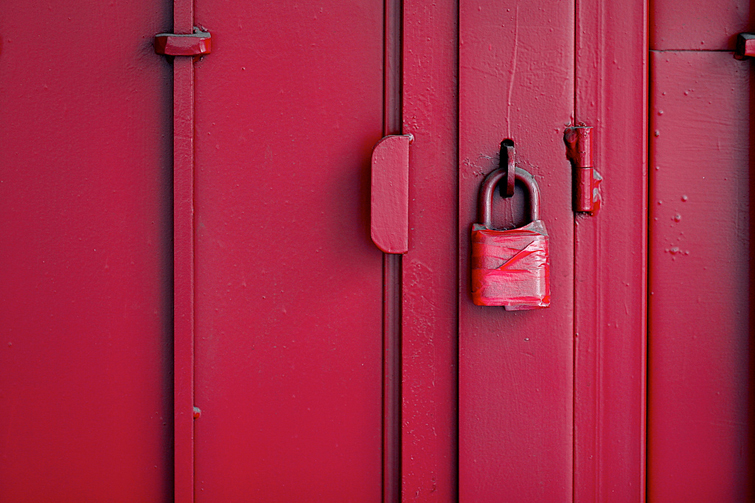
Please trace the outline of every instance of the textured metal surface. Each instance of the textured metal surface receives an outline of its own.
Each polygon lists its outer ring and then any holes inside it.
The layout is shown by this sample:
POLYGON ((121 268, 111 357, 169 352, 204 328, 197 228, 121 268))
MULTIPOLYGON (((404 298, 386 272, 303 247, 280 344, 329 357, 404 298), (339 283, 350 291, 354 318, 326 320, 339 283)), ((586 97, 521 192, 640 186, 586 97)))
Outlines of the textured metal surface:
MULTIPOLYGON (((180 503, 192 503, 194 496, 194 386, 195 362, 194 358, 195 336, 195 276, 194 167, 195 157, 194 86, 195 86, 193 58, 175 58, 173 62, 173 312, 173 366, 174 392, 173 396, 174 416, 174 478, 175 500, 180 503)), ((174 31, 181 33, 192 33, 195 24, 193 5, 193 0, 173 0, 173 19, 174 31)))
POLYGON ((752 104, 753 68, 749 62, 737 61, 728 52, 652 52, 651 57, 652 93, 651 114, 649 338, 648 495, 650 501, 753 501, 752 401, 752 342, 753 326, 751 266, 752 206, 751 201, 753 145, 752 104))
POLYGON ((383 134, 383 3, 334 1, 311 4, 280 2, 253 6, 209 0, 197 3, 195 17, 218 41, 212 56, 196 63, 196 170, 195 174, 196 270, 196 404, 203 412, 196 422, 196 499, 200 501, 382 501, 382 412, 383 378, 382 299, 383 256, 369 238, 370 151, 383 134))
POLYGON ((0 218, 0 500, 5 501, 169 501, 172 497, 171 300, 170 65, 152 52, 152 36, 171 27, 169 6, 149 1, 52 3, 29 1, 3 1, 0 29, 3 49, 0 59, 0 218), (65 32, 65 44, 52 34, 65 32))
POLYGON ((687 0, 682 3, 678 0, 653 0, 650 16, 650 48, 654 50, 734 50, 738 33, 754 31, 755 27, 752 18, 753 13, 751 3, 745 0, 718 0, 713 3, 708 0, 687 0))
POLYGON ((415 137, 410 149, 410 244, 408 253, 403 256, 402 333, 402 448, 401 457, 403 501, 450 503, 457 501, 457 318, 458 290, 457 267, 458 138, 457 101, 458 5, 452 0, 403 0, 403 99, 404 133, 415 137))

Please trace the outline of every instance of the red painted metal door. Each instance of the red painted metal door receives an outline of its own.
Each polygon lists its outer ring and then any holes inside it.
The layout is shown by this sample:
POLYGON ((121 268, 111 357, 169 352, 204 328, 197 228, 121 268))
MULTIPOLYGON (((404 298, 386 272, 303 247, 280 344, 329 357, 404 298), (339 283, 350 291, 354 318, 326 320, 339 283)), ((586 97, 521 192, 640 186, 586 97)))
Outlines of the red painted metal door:
POLYGON ((243 4, 204 0, 197 3, 196 20, 212 30, 219 49, 196 65, 196 173, 195 177, 196 351, 195 405, 203 411, 195 423, 195 496, 198 501, 380 501, 382 490, 382 255, 369 238, 370 153, 383 134, 383 3, 378 1, 358 3, 342 2, 243 4))
MULTIPOLYGON (((639 501, 644 495, 644 416, 646 61, 645 3, 586 0, 540 3, 443 1, 280 2, 263 5, 197 0, 175 0, 173 31, 190 34, 194 25, 212 31, 215 51, 203 60, 177 57, 172 63, 152 53, 152 36, 171 27, 169 10, 137 4, 63 10, 26 2, 0 18, 0 112, 9 126, 0 132, 5 165, 0 175, 3 241, 3 357, 0 373, 4 407, 0 479, 4 500, 170 500, 173 476, 176 501, 250 501, 639 501), (469 293, 469 235, 482 176, 496 167, 498 146, 505 137, 514 140, 521 165, 535 174, 543 194, 542 213, 551 235, 552 306, 545 310, 515 313, 472 305, 469 293), (402 258, 383 256, 369 240, 369 163, 372 146, 385 134, 410 133, 409 250, 402 258), (572 175, 562 138, 566 127, 581 121, 596 128, 595 164, 604 177, 602 210, 594 218, 572 213, 572 175), (171 286, 173 290, 174 451, 170 449, 171 286), (64 55, 52 29, 70 25, 79 53, 64 55), (173 70, 173 208, 170 202, 170 66, 173 70), (171 258, 170 213, 174 220, 171 258)), ((522 207, 496 203, 496 221, 522 221, 522 207)))
POLYGON ((170 25, 170 11, 149 0, 122 2, 3 2, 0 17, 0 118, 5 126, 0 129, 0 332, 0 500, 7 501, 169 501, 172 491, 171 349, 170 106, 170 64, 153 54, 152 35, 170 25))
POLYGON ((753 501, 753 378, 752 249, 752 176, 753 144, 752 123, 753 69, 751 60, 738 61, 732 57, 738 32, 753 32, 750 2, 737 1, 718 2, 714 9, 704 2, 690 2, 689 8, 677 9, 674 2, 656 1, 651 41, 650 258, 648 473, 648 496, 651 501, 753 501))

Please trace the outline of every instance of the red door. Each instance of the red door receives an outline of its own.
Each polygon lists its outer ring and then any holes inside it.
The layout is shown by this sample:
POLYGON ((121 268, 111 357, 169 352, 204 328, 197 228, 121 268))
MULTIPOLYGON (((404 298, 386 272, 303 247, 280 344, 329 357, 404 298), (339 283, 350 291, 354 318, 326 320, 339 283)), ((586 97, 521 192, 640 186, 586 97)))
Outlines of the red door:
MULTIPOLYGON (((749 107, 751 62, 731 58, 733 36, 748 29, 748 12, 733 3, 701 21, 698 8, 676 14, 677 2, 654 3, 650 54, 646 43, 648 10, 645 2, 551 1, 533 3, 451 0, 280 2, 262 5, 204 0, 152 4, 50 6, 33 0, 4 7, 0 21, 0 225, 0 348, 0 489, 3 501, 570 501, 641 501, 645 496, 645 330, 649 327, 648 496, 655 501, 751 499, 751 430, 749 278, 749 107), (552 301, 549 309, 518 312, 473 305, 470 293, 470 226, 479 220, 477 195, 483 177, 498 166, 498 145, 508 137, 516 146, 518 165, 534 174, 542 194, 542 216, 550 235, 552 301), (370 240, 370 154, 378 139, 389 134, 410 134, 408 253, 384 256, 370 240), (594 128, 593 164, 603 177, 601 209, 593 216, 573 212, 573 175, 563 138, 566 127, 583 123, 594 128), (151 43, 157 32, 191 33, 194 27, 212 32, 213 52, 201 59, 156 56, 151 43), (647 199, 648 91, 652 95, 650 203, 647 199), (650 258, 650 299, 646 298, 646 261, 650 258)), ((512 204, 496 197, 494 221, 503 225, 525 223, 524 197, 518 192, 512 204)))
POLYGON ((196 65, 195 284, 195 404, 203 414, 195 422, 195 494, 197 501, 380 501, 382 485, 382 300, 383 260, 369 236, 370 151, 383 134, 383 2, 275 2, 250 8, 244 3, 228 4, 211 0, 197 3, 196 19, 211 30, 218 50, 196 65))
POLYGON ((0 10, 0 116, 5 124, 0 134, 0 361, 0 497, 4 501, 168 501, 172 493, 171 315, 170 138, 170 65, 153 54, 152 35, 170 25, 170 11, 147 0, 116 3, 86 3, 4 2, 0 10))

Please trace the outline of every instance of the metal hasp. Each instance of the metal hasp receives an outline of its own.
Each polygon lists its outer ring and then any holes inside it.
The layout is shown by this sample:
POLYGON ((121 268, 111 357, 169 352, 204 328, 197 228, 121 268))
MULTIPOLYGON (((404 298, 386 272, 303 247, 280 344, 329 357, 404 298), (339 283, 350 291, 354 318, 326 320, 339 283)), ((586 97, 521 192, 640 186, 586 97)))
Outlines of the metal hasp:
POLYGON ((599 211, 601 201, 599 188, 602 178, 593 166, 592 137, 592 127, 581 125, 565 129, 564 139, 567 149, 567 157, 573 166, 573 184, 574 188, 573 199, 573 211, 582 212, 594 215, 599 211))
POLYGON ((506 183, 500 185, 500 192, 502 197, 507 198, 512 197, 515 192, 515 187, 516 157, 514 143, 512 139, 506 139, 501 142, 500 149, 500 167, 506 172, 506 183))
POLYGON ((736 46, 734 56, 735 58, 740 60, 755 56, 755 34, 749 33, 740 33, 737 38, 736 46))
POLYGON ((371 164, 371 236, 373 241, 383 252, 391 254, 403 254, 408 252, 408 223, 409 185, 408 181, 409 167, 409 145, 413 139, 413 135, 392 135, 382 138, 374 147, 371 164))
POLYGON ((168 56, 191 56, 198 57, 204 55, 210 54, 212 49, 212 41, 210 33, 195 28, 193 34, 182 34, 160 33, 155 36, 154 45, 155 53, 168 56))

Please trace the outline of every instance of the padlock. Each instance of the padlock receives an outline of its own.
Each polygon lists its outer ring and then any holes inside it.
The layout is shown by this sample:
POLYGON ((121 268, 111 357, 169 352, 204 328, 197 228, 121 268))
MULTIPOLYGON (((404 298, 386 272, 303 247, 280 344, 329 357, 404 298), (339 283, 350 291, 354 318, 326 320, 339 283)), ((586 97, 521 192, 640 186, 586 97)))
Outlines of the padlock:
POLYGON ((482 306, 502 306, 507 310, 525 310, 549 307, 550 301, 549 262, 549 242, 544 222, 540 218, 540 192, 536 181, 531 174, 520 168, 516 168, 516 181, 521 183, 528 189, 530 202, 530 223, 520 228, 505 230, 492 228, 492 199, 495 187, 505 176, 505 170, 497 169, 488 175, 481 186, 479 200, 482 223, 473 224, 471 233, 472 247, 472 280, 471 284, 473 303, 482 306))

